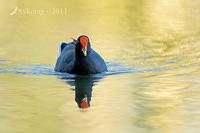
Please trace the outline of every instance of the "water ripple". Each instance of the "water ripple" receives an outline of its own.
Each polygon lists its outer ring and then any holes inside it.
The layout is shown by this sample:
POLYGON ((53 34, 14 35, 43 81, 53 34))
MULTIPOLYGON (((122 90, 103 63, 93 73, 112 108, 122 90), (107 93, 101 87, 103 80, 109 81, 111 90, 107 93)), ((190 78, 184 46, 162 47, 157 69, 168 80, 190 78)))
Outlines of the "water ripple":
MULTIPOLYGON (((34 65, 26 64, 13 64, 15 65, 9 64, 6 62, 9 60, 0 60, 0 73, 14 74, 29 75, 38 75, 57 76, 74 77, 74 75, 72 74, 56 72, 53 70, 54 66, 49 64, 32 64, 34 65)), ((153 71, 163 71, 175 69, 176 68, 171 67, 171 68, 159 65, 157 66, 153 66, 149 64, 147 65, 134 66, 133 68, 127 67, 123 64, 122 63, 106 62, 106 63, 108 67, 108 72, 103 73, 99 74, 95 74, 95 76, 102 76, 117 75, 121 74, 138 73, 143 73, 153 71)), ((179 66, 182 67, 186 67, 184 66, 179 66)), ((92 75, 94 75, 93 73, 92 75)))

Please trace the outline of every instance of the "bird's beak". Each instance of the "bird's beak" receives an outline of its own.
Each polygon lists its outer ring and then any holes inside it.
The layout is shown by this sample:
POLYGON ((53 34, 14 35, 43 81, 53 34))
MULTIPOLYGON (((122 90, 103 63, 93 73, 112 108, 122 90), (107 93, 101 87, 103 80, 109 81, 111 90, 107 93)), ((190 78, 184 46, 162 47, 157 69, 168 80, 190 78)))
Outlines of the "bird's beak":
POLYGON ((82 51, 85 57, 86 55, 87 57, 87 48, 83 48, 85 49, 82 49, 82 51))
POLYGON ((89 107, 87 97, 86 95, 85 98, 82 99, 81 103, 81 107, 82 109, 87 108, 89 107))
POLYGON ((80 40, 81 45, 83 54, 85 55, 83 56, 87 56, 87 46, 89 41, 87 37, 81 37, 80 40))

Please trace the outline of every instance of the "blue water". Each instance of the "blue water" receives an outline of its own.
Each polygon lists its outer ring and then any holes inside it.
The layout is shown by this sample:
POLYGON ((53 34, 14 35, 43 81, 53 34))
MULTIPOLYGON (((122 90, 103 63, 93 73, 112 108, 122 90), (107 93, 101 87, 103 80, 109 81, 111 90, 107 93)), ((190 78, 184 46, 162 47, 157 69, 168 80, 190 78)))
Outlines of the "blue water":
MULTIPOLYGON (((127 67, 125 64, 121 63, 110 62, 106 62, 106 64, 108 68, 108 72, 103 73, 99 74, 92 74, 90 75, 97 76, 105 76, 122 74, 137 73, 143 73, 153 71, 170 71, 175 69, 188 67, 189 66, 180 64, 179 66, 178 61, 183 59, 181 58, 177 58, 179 59, 168 61, 166 61, 166 64, 155 65, 147 64, 144 65, 144 64, 136 66, 131 67, 127 67), (169 65, 169 64, 174 64, 170 66, 169 65), (178 65, 173 65, 176 64, 178 65)), ((54 65, 50 64, 12 64, 8 63, 9 61, 10 60, 0 59, 0 73, 14 74, 29 75, 37 75, 56 76, 63 76, 74 77, 74 74, 72 74, 57 72, 54 71, 54 65)), ((140 57, 136 59, 141 60, 151 58, 153 57, 143 56, 145 57, 140 57)), ((196 66, 200 66, 198 63, 196 66)))

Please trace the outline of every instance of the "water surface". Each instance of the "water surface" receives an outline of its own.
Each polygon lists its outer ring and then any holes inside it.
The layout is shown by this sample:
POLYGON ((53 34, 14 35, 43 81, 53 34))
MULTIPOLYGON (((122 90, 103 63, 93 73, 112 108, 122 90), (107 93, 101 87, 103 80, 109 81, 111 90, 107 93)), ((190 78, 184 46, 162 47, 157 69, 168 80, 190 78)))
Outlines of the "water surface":
POLYGON ((159 132, 190 132, 195 133, 199 131, 200 119, 200 95, 199 86, 200 80, 199 76, 200 62, 200 38, 200 2, 196 0, 191 1, 187 0, 170 0, 166 1, 162 0, 104 0, 96 2, 91 0, 62 1, 31 1, 15 0, 9 3, 2 0, 0 3, 0 79, 0 132, 5 133, 30 133, 32 132, 53 133, 57 132, 62 133, 106 133, 159 132), (54 72, 53 70, 58 54, 58 45, 62 42, 66 42, 71 41, 71 37, 75 38, 84 33, 90 37, 92 47, 104 58, 108 67, 109 71, 102 74, 83 76, 54 72), (80 99, 86 95, 90 103, 90 107, 84 110, 79 108, 80 99), (61 13, 51 12, 54 9, 62 9, 67 11, 61 13))

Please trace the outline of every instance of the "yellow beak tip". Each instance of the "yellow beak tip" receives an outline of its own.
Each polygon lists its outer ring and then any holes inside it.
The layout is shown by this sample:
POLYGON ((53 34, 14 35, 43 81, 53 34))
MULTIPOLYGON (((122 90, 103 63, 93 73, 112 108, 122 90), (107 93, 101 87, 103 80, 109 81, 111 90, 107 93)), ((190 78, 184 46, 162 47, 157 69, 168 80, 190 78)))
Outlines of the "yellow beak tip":
POLYGON ((87 57, 87 52, 85 51, 83 51, 85 57, 86 55, 87 57))

